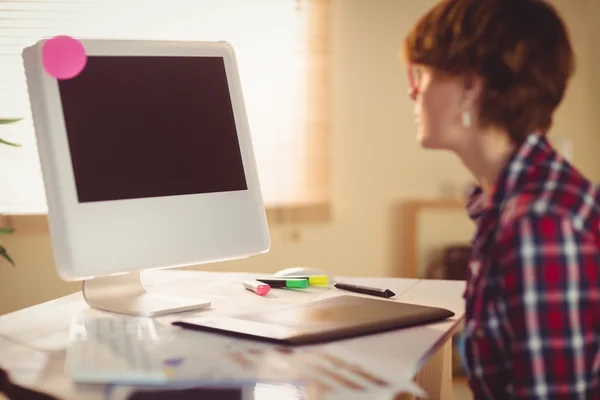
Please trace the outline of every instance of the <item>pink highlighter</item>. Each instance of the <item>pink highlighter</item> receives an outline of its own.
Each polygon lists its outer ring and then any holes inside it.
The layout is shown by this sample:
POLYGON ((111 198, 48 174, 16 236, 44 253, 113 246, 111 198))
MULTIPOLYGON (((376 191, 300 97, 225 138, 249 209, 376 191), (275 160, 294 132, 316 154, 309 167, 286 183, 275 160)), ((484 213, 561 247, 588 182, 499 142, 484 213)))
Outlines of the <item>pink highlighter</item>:
POLYGON ((244 281, 243 284, 246 289, 252 291, 257 294, 262 296, 267 294, 270 290, 270 285, 262 282, 256 281, 244 281))

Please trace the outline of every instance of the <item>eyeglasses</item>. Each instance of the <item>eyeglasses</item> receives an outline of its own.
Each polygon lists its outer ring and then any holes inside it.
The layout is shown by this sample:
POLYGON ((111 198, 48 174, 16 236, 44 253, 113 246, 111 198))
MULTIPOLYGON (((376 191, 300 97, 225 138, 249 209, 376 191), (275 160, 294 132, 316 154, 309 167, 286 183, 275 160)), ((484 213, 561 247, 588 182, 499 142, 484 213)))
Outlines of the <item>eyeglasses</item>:
POLYGON ((412 100, 416 100, 416 98, 419 92, 419 87, 421 79, 421 71, 419 67, 413 64, 409 64, 407 69, 409 85, 409 96, 412 100))

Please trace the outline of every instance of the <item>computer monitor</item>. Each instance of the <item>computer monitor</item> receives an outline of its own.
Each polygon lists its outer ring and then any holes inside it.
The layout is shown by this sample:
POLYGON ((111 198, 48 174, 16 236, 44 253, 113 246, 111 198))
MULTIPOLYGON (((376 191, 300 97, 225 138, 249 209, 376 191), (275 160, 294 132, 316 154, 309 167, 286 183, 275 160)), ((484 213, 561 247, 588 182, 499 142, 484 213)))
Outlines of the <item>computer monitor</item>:
POLYGON ((234 50, 225 42, 189 42, 81 39, 87 58, 83 70, 71 79, 56 79, 42 63, 45 39, 23 50, 23 58, 47 201, 49 226, 58 275, 65 280, 83 280, 83 294, 91 307, 126 314, 152 316, 210 306, 209 300, 179 299, 147 293, 139 280, 143 270, 187 266, 242 258, 269 251, 270 240, 253 147, 234 50))

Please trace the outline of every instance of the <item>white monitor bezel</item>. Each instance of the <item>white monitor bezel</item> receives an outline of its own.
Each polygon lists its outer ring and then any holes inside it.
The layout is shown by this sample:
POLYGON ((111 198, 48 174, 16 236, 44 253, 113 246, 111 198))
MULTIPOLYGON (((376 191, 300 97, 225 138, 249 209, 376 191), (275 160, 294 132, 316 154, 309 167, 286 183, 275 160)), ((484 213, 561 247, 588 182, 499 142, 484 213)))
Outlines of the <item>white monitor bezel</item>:
POLYGON ((78 201, 57 80, 45 72, 42 63, 42 50, 45 39, 23 50, 23 56, 48 206, 48 214, 54 254, 58 272, 63 280, 76 280, 151 269, 184 266, 242 258, 266 252, 271 247, 263 200, 234 48, 225 42, 200 42, 80 39, 88 56, 217 56, 223 58, 229 86, 248 189, 245 191, 83 203, 78 201))

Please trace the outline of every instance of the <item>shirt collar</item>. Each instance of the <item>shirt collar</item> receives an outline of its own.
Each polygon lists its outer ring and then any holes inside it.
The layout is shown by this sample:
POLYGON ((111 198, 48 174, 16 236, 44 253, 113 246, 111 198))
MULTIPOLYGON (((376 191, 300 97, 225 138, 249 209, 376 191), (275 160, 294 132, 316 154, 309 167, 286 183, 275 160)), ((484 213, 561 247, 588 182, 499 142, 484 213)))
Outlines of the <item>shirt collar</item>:
POLYGON ((469 217, 474 220, 478 218, 481 214, 490 209, 500 209, 504 203, 523 183, 525 175, 535 164, 540 155, 544 154, 550 151, 550 146, 545 135, 537 132, 529 135, 526 139, 513 153, 499 176, 490 196, 486 196, 481 187, 477 186, 473 186, 468 193, 466 206, 469 217))

